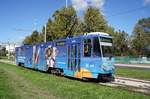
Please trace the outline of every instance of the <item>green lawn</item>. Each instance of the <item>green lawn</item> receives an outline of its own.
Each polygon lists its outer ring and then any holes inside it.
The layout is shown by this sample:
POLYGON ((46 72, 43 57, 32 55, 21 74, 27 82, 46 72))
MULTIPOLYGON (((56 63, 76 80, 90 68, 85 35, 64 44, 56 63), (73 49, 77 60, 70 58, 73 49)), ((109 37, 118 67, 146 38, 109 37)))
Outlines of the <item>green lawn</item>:
MULTIPOLYGON (((12 87, 10 83, 7 83, 11 80, 8 78, 8 76, 4 70, 0 68, 0 99, 5 99, 6 98, 13 99, 17 98, 17 95, 14 93, 16 93, 14 89, 12 87)), ((18 98, 19 98, 19 97, 18 96, 18 98)))
POLYGON ((116 75, 121 76, 127 77, 138 78, 143 79, 150 80, 150 70, 137 69, 133 68, 122 68, 116 67, 116 75))
POLYGON ((0 99, 47 99, 150 99, 150 96, 145 95, 140 93, 131 92, 123 89, 121 88, 115 88, 102 86, 97 84, 79 81, 75 80, 71 80, 67 78, 55 76, 48 74, 35 71, 26 69, 21 67, 18 67, 14 65, 10 65, 2 63, 0 63, 0 99))

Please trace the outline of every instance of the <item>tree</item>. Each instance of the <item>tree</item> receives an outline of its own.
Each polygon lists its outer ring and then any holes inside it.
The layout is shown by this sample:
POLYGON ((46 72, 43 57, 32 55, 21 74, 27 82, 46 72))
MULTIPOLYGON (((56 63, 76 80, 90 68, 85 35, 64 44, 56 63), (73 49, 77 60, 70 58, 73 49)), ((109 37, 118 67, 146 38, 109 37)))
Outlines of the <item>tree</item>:
POLYGON ((132 48, 136 51, 136 55, 146 55, 150 54, 150 51, 146 49, 149 49, 150 43, 150 17, 148 18, 144 18, 139 20, 135 26, 133 32, 132 39, 133 37, 132 44, 132 48))
POLYGON ((74 35, 76 34, 75 31, 76 30, 74 30, 78 23, 78 20, 75 9, 73 7, 69 7, 67 8, 63 8, 56 11, 53 15, 54 20, 53 21, 53 32, 52 30, 51 35, 53 38, 54 39, 64 38, 68 36, 74 35))
MULTIPOLYGON (((54 12, 54 13, 51 19, 50 17, 46 25, 47 26, 46 30, 47 34, 47 41, 51 41, 56 40, 62 38, 66 38, 67 36, 71 36, 78 35, 89 32, 104 32, 108 33, 113 36, 114 46, 116 56, 117 55, 127 55, 128 51, 128 34, 123 31, 119 31, 117 32, 116 33, 114 28, 108 25, 104 17, 101 13, 99 9, 93 7, 89 7, 86 11, 84 15, 84 19, 82 20, 78 18, 75 10, 73 7, 70 7, 66 8, 62 8, 54 12)), ((44 40, 45 28, 43 25, 42 33, 35 31, 29 36, 24 40, 24 44, 34 44, 45 41, 44 40)))
MULTIPOLYGON (((66 38, 67 36, 80 35, 78 34, 83 33, 83 23, 81 22, 80 21, 76 14, 76 12, 74 8, 73 7, 70 7, 66 8, 62 8, 58 10, 53 14, 52 19, 50 17, 46 25, 47 26, 46 30, 47 34, 46 37, 47 41, 51 41, 62 38, 66 38)), ((32 35, 26 37, 23 42, 25 44, 35 44, 41 42, 45 41, 44 40, 45 28, 45 26, 43 26, 42 33, 39 33, 36 31, 33 32, 32 35)))
POLYGON ((114 34, 115 36, 115 29, 112 27, 108 25, 107 24, 106 33, 108 33, 113 36, 114 34))
POLYGON ((119 56, 123 56, 128 55, 128 49, 129 51, 128 46, 128 34, 126 32, 122 31, 118 30, 120 31, 114 33, 113 36, 113 42, 115 55, 119 56))
POLYGON ((105 20, 103 15, 100 13, 99 9, 93 7, 89 7, 86 11, 84 17, 85 28, 85 32, 97 32, 102 31, 100 32, 105 32, 107 28, 107 24, 106 20, 105 20))
MULTIPOLYGON (((53 22, 51 18, 49 18, 47 23, 46 26, 46 39, 47 41, 51 41, 56 38, 55 35, 56 34, 52 31, 55 31, 53 29, 54 25, 53 27, 53 22)), ((45 28, 45 26, 43 26, 42 33, 40 34, 41 40, 41 42, 44 42, 45 28)))
POLYGON ((23 44, 31 44, 32 42, 31 43, 31 38, 32 37, 29 36, 25 37, 25 38, 23 42, 23 44))
POLYGON ((0 57, 3 56, 1 57, 6 56, 7 52, 5 47, 1 47, 0 45, 0 57))
POLYGON ((29 36, 26 37, 23 42, 25 44, 36 44, 40 42, 41 42, 41 40, 40 35, 38 31, 33 31, 33 33, 29 36))

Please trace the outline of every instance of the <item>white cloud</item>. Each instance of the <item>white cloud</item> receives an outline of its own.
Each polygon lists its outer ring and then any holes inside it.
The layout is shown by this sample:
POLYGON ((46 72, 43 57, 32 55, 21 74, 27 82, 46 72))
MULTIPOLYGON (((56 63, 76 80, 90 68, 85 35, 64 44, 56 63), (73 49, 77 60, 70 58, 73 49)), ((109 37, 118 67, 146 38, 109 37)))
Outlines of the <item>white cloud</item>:
POLYGON ((150 0, 144 0, 144 4, 146 5, 150 5, 150 0))
POLYGON ((72 2, 73 7, 77 10, 79 11, 84 10, 85 10, 90 6, 92 6, 98 8, 102 8, 105 2, 105 0, 71 0, 72 2))

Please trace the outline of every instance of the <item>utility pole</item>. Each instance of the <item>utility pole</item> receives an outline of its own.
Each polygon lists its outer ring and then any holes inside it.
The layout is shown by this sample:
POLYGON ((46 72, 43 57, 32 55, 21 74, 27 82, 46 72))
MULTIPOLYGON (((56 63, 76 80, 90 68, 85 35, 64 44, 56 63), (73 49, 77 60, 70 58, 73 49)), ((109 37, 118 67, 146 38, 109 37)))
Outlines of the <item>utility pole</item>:
POLYGON ((68 0, 66 0, 66 8, 68 8, 68 0))
POLYGON ((8 61, 10 58, 10 44, 8 40, 8 61))
POLYGON ((45 31, 44 38, 44 42, 46 42, 46 37, 47 33, 46 29, 47 27, 45 23, 45 31))

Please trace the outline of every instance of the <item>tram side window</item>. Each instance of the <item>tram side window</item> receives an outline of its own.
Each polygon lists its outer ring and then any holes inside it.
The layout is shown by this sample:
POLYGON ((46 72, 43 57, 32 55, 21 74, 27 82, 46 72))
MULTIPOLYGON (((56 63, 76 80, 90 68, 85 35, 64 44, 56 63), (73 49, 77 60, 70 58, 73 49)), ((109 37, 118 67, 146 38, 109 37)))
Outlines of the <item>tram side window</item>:
POLYGON ((98 37, 94 37, 93 40, 93 56, 96 57, 100 57, 101 56, 100 45, 98 37))
POLYGON ((91 43, 91 39, 85 39, 84 42, 84 57, 90 57, 91 55, 91 46, 92 48, 91 43))

